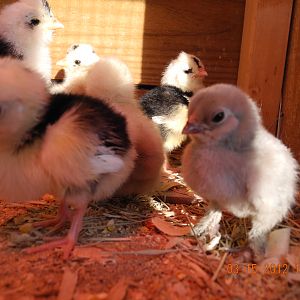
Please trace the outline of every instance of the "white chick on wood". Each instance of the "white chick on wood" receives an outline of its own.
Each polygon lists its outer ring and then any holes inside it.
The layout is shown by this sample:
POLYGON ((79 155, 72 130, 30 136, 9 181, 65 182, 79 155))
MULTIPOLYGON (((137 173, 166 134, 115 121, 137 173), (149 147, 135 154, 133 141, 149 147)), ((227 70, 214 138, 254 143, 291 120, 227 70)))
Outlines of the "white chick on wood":
POLYGON ((65 72, 64 80, 61 84, 57 84, 52 87, 51 90, 52 93, 63 92, 67 93, 72 92, 70 93, 85 94, 85 83, 86 75, 90 67, 99 60, 99 56, 98 56, 93 48, 90 44, 75 43, 68 48, 66 56, 61 60, 56 63, 59 66, 63 67, 65 72))
POLYGON ((238 217, 250 217, 252 221, 252 227, 248 235, 250 246, 259 260, 264 253, 265 242, 268 234, 287 215, 295 199, 298 166, 290 151, 282 142, 266 131, 261 122, 261 118, 257 106, 251 98, 235 86, 224 84, 217 84, 197 92, 190 102, 188 117, 188 121, 182 132, 190 136, 191 141, 184 150, 182 159, 183 177, 187 183, 197 194, 210 201, 210 209, 207 213, 194 228, 197 235, 216 233, 222 214, 222 210, 227 210, 238 217))
POLYGON ((182 134, 182 130, 187 120, 187 115, 189 99, 196 91, 204 87, 203 80, 207 73, 203 64, 200 59, 193 55, 181 52, 176 59, 172 60, 164 72, 161 82, 161 86, 155 88, 144 95, 141 99, 141 106, 146 115, 154 121, 159 127, 164 143, 164 148, 166 152, 170 152, 181 145, 187 136, 182 134))
POLYGON ((24 61, 26 66, 42 75, 50 86, 51 72, 51 61, 50 52, 48 46, 52 39, 52 34, 55 29, 59 28, 63 28, 63 26, 54 16, 47 1, 43 0, 21 0, 3 8, 0 13, 0 57, 10 56, 24 61))
POLYGON ((57 196, 61 201, 59 212, 57 218, 53 220, 42 222, 38 225, 43 226, 54 225, 58 228, 62 226, 69 218, 72 225, 66 237, 26 250, 31 253, 59 247, 64 247, 64 258, 69 255, 76 242, 82 226, 83 216, 90 201, 107 199, 113 195, 127 179, 133 170, 136 154, 129 136, 126 119, 108 104, 98 99, 81 95, 59 94, 51 96, 46 90, 45 82, 37 74, 23 66, 21 61, 9 58, 1 58, 0 64, 0 198, 11 202, 32 200, 40 197, 46 193, 51 193, 57 196))
POLYGON ((152 122, 143 114, 135 98, 135 90, 132 76, 126 64, 118 59, 113 57, 101 57, 97 63, 92 66, 87 75, 86 82, 86 93, 91 96, 99 98, 104 100, 125 116, 128 126, 128 131, 134 147, 137 153, 137 157, 134 169, 130 177, 117 193, 119 195, 124 195, 144 193, 149 193, 154 191, 160 181, 161 170, 164 159, 162 141, 159 132, 152 122))

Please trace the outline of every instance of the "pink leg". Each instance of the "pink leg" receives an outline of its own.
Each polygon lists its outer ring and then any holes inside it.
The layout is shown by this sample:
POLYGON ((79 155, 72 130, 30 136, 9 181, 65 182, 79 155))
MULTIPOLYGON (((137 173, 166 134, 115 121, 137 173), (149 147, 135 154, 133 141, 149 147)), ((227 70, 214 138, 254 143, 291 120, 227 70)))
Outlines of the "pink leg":
POLYGON ((82 201, 82 198, 76 205, 75 211, 72 217, 71 226, 67 235, 63 238, 58 239, 41 245, 40 246, 28 248, 23 251, 28 254, 40 252, 53 249, 59 247, 64 248, 64 254, 63 258, 66 259, 68 258, 76 243, 81 229, 82 229, 82 225, 83 217, 85 213, 87 207, 88 201, 82 201))
POLYGON ((62 201, 61 201, 57 215, 55 218, 49 220, 41 221, 33 223, 33 227, 38 228, 42 228, 52 226, 54 226, 53 230, 50 230, 53 232, 61 228, 70 217, 69 210, 64 200, 62 201))

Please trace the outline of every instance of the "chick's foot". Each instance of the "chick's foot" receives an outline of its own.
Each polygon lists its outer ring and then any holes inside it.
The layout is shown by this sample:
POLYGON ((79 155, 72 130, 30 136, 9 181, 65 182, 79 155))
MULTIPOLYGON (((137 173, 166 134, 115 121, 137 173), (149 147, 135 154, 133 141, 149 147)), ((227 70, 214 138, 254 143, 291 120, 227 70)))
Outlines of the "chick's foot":
POLYGON ((211 238, 218 234, 219 227, 219 223, 221 219, 222 215, 222 212, 217 210, 209 210, 207 214, 200 220, 200 222, 193 227, 193 232, 198 236, 202 236, 207 235, 211 238))
POLYGON ((71 227, 66 237, 62 238, 43 244, 39 246, 28 248, 23 251, 28 254, 29 254, 41 252, 54 249, 55 248, 59 247, 63 248, 63 258, 66 259, 69 257, 77 241, 80 231, 82 228, 82 224, 83 218, 86 208, 85 206, 81 206, 76 209, 73 216, 72 217, 71 227))

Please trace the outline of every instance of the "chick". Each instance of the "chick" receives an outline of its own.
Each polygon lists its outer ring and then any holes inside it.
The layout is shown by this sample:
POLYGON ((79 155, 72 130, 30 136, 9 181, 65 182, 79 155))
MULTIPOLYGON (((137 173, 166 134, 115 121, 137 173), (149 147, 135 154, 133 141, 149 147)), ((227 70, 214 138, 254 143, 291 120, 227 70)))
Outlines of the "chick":
POLYGON ((111 105, 125 117, 128 125, 128 134, 137 153, 134 170, 124 185, 119 190, 116 194, 121 196, 134 194, 147 193, 151 193, 160 182, 161 168, 164 160, 162 146, 162 141, 159 132, 152 122, 143 114, 135 98, 135 90, 132 75, 126 64, 120 60, 114 57, 96 57, 88 59, 93 56, 86 54, 93 51, 91 47, 82 47, 82 51, 77 50, 81 45, 73 49, 71 47, 68 55, 63 64, 67 70, 66 74, 65 85, 63 82, 63 90, 72 93, 82 93, 105 101, 111 105), (80 64, 74 64, 74 58, 80 59, 80 64), (82 53, 82 56, 78 56, 77 53, 82 53))
POLYGON ((47 0, 21 0, 3 8, 0 13, 0 57, 10 56, 24 61, 27 67, 38 72, 46 79, 48 84, 50 84, 51 74, 51 61, 50 52, 48 46, 52 39, 53 30, 64 26, 54 17, 47 0))
POLYGON ((268 234, 274 226, 283 220, 294 202, 296 187, 298 166, 290 151, 282 142, 266 131, 262 124, 258 108, 252 99, 235 86, 224 84, 217 84, 197 92, 190 103, 187 123, 182 132, 191 137, 191 143, 185 148, 182 159, 182 165, 183 177, 187 184, 198 194, 210 201, 211 208, 199 223, 193 229, 199 235, 215 232, 222 216, 222 210, 227 210, 238 217, 251 217, 252 227, 248 235, 250 246, 259 260, 264 253, 265 242, 268 234))
POLYGON ((110 57, 102 57, 88 72, 86 82, 86 91, 87 95, 102 99, 113 106, 117 110, 125 116, 128 126, 128 132, 137 153, 137 157, 134 169, 127 181, 117 193, 119 195, 126 195, 153 192, 160 181, 161 170, 164 159, 162 141, 159 132, 152 122, 143 114, 134 96, 134 85, 132 76, 126 64, 116 58, 110 57))
POLYGON ((63 67, 65 71, 65 77, 63 83, 55 85, 51 88, 51 93, 64 92, 70 92, 80 94, 85 94, 85 81, 87 72, 91 66, 99 60, 99 57, 96 53, 92 46, 88 44, 72 44, 68 49, 65 58, 55 63, 59 66, 63 67))
POLYGON ((204 87, 203 82, 203 78, 208 75, 203 64, 198 57, 182 52, 178 56, 178 57, 170 62, 163 74, 160 87, 157 87, 144 95, 141 99, 141 106, 146 115, 154 121, 159 127, 164 143, 164 148, 166 152, 170 152, 181 145, 186 138, 187 137, 181 133, 187 119, 187 115, 189 99, 196 91, 204 87))
POLYGON ((57 218, 39 225, 55 225, 59 228, 69 216, 71 223, 71 227, 66 237, 37 247, 28 249, 29 253, 60 247, 64 247, 64 258, 69 255, 76 242, 82 226, 82 221, 87 206, 90 201, 107 199, 113 195, 127 179, 133 170, 136 154, 128 133, 126 119, 109 105, 98 99, 81 95, 59 94, 51 96, 46 90, 45 84, 39 75, 24 67, 21 61, 3 57, 0 61, 0 162, 0 198, 9 201, 25 201, 40 197, 46 193, 51 193, 61 199, 61 206, 57 218))

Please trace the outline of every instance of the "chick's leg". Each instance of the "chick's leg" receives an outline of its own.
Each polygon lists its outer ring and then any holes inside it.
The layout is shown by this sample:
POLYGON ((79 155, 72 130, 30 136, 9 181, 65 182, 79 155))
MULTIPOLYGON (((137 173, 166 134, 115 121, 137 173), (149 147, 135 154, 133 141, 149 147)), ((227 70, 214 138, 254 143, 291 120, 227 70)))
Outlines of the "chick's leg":
POLYGON ((89 200, 87 196, 82 193, 80 194, 74 194, 68 195, 65 199, 66 204, 70 205, 74 208, 74 212, 71 218, 71 226, 67 235, 63 238, 52 241, 36 247, 25 249, 25 252, 29 254, 31 253, 35 253, 60 247, 64 248, 64 256, 63 254, 64 259, 68 258, 76 243, 81 229, 82 229, 82 225, 83 217, 85 213, 89 200))
POLYGON ((282 211, 277 214, 273 213, 271 215, 270 211, 262 213, 261 211, 259 214, 252 218, 252 227, 248 235, 250 248, 253 250, 255 258, 258 261, 264 257, 265 251, 267 238, 268 234, 276 224, 282 220, 282 211))
POLYGON ((219 228, 219 224, 222 216, 222 212, 218 210, 212 209, 210 209, 197 225, 194 226, 193 230, 197 236, 199 236, 207 234, 211 237, 218 233, 219 228))
POLYGON ((54 228, 50 231, 52 232, 56 231, 61 228, 62 228, 65 223, 69 218, 70 220, 70 214, 69 209, 65 201, 63 199, 60 204, 58 212, 56 217, 52 219, 38 222, 33 223, 33 227, 40 228, 52 226, 54 226, 54 228))

